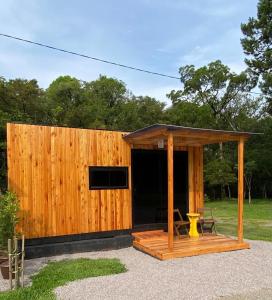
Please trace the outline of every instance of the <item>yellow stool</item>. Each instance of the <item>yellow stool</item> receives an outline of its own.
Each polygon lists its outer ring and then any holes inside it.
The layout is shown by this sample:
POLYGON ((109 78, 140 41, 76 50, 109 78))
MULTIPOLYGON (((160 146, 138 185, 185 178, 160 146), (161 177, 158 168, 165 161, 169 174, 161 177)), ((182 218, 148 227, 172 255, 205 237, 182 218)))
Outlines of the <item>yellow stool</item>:
POLYGON ((197 230, 197 222, 199 218, 200 214, 198 213, 187 213, 187 215, 189 219, 190 223, 190 227, 189 236, 192 238, 198 238, 199 236, 199 234, 197 230))

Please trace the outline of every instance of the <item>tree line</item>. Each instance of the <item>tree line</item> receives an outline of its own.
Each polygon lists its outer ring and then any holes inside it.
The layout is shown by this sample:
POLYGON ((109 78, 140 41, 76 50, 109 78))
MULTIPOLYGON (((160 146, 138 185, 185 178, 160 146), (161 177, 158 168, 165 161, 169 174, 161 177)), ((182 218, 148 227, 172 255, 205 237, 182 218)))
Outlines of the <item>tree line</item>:
MULTIPOLYGON (((251 197, 262 197, 266 198, 272 196, 272 118, 272 12, 272 0, 259 0, 256 18, 249 18, 248 23, 242 24, 241 28, 243 35, 241 41, 245 54, 245 61, 249 68, 238 74, 233 72, 219 60, 212 62, 205 66, 197 68, 192 65, 182 66, 179 70, 181 81, 180 89, 171 91, 167 95, 171 102, 170 107, 150 96, 136 96, 126 88, 125 83, 115 78, 100 75, 98 79, 89 82, 80 80, 69 76, 61 76, 56 79, 45 89, 39 87, 37 80, 15 79, 6 79, 0 76, 0 187, 2 191, 7 188, 6 167, 6 122, 16 122, 84 128, 100 128, 132 131, 156 123, 171 124, 194 127, 259 132, 264 135, 253 136, 246 145, 245 168, 245 174, 246 194, 250 201, 251 197), (258 86, 261 95, 256 95, 251 91, 258 86)), ((211 145, 205 147, 205 184, 207 196, 212 198, 236 196, 237 166, 237 146, 234 142, 221 145, 211 145)))

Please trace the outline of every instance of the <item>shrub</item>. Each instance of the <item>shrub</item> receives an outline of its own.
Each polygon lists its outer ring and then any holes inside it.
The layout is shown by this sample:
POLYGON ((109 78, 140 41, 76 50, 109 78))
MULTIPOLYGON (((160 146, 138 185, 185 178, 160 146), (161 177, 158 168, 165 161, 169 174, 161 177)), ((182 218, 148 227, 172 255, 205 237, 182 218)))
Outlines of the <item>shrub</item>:
POLYGON ((9 238, 13 238, 13 237, 15 233, 17 223, 18 225, 19 220, 18 216, 19 208, 19 203, 16 194, 12 192, 8 191, 1 195, 0 198, 0 248, 6 248, 7 244, 9 238))

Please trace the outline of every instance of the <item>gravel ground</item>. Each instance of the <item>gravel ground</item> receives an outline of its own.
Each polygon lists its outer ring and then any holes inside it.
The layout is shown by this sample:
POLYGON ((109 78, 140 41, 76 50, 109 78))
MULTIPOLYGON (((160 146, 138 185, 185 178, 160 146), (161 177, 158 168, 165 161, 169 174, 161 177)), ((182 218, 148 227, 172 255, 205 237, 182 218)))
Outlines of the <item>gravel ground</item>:
POLYGON ((220 299, 227 300, 264 300, 268 299, 271 300, 272 298, 272 289, 260 289, 260 290, 249 292, 247 292, 243 294, 241 294, 230 296, 220 298, 220 299))
MULTIPOLYGON (((165 261, 160 261, 132 248, 101 252, 92 252, 69 255, 64 255, 50 258, 50 260, 56 260, 81 257, 96 258, 105 257, 110 258, 117 257, 127 266, 128 271, 122 274, 92 278, 72 282, 55 290, 58 299, 78 299, 82 300, 87 299, 133 299, 209 299, 239 300, 272 299, 272 243, 259 241, 250 241, 252 248, 248 250, 244 250, 184 258, 165 261)), ((27 262, 27 274, 36 271, 47 262, 47 258, 34 259, 27 262)), ((4 280, 0 279, 0 289, 4 280)))

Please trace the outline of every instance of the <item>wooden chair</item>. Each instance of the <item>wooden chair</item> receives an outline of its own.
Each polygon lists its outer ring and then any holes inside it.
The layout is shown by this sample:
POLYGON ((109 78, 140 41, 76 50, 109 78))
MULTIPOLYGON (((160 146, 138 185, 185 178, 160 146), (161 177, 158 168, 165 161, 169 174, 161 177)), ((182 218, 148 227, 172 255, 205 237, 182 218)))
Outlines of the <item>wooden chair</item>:
POLYGON ((198 208, 198 212, 200 215, 198 223, 199 223, 201 229, 202 235, 204 235, 204 231, 207 230, 209 230, 210 234, 211 233, 215 232, 213 233, 217 234, 216 230, 216 226, 215 224, 216 222, 213 215, 213 209, 211 208, 198 208))
POLYGON ((176 233, 179 239, 180 238, 181 238, 180 232, 179 230, 183 227, 184 227, 187 234, 188 236, 189 234, 187 226, 188 225, 191 223, 188 221, 183 220, 182 216, 179 209, 174 209, 174 218, 175 220, 175 215, 177 215, 179 220, 175 221, 174 222, 174 228, 176 233))

